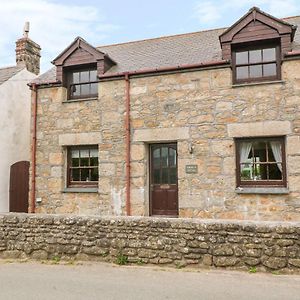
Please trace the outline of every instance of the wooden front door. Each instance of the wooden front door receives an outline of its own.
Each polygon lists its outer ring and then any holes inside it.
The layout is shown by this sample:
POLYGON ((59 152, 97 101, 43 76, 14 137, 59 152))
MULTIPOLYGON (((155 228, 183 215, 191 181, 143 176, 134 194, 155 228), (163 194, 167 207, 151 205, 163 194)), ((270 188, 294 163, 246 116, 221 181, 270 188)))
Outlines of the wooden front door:
POLYGON ((177 168, 177 144, 171 143, 173 144, 156 144, 150 145, 150 215, 159 215, 178 216, 178 191, 177 168))
POLYGON ((10 171, 10 177, 9 200, 9 212, 23 212, 28 213, 28 203, 29 181, 29 161, 19 161, 11 166, 10 171))

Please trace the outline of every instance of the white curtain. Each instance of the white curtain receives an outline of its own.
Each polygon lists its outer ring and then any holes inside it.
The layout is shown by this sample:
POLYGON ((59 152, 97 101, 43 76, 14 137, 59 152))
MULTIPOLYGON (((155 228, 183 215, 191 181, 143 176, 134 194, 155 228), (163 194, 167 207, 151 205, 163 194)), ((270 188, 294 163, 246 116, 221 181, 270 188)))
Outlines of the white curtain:
POLYGON ((282 172, 282 155, 281 146, 281 142, 277 141, 272 141, 270 142, 272 151, 275 159, 277 163, 277 165, 280 171, 282 172))
POLYGON ((249 154, 251 150, 252 144, 251 142, 242 142, 240 145, 240 163, 245 163, 247 161, 249 154))

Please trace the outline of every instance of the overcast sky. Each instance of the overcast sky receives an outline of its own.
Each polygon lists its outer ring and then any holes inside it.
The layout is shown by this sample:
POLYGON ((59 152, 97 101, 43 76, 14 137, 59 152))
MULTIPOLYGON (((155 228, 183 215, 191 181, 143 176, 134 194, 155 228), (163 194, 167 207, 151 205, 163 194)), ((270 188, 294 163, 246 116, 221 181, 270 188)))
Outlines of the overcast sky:
POLYGON ((277 17, 283 17, 300 15, 300 0, 229 0, 225 1, 211 0, 204 1, 196 0, 149 0, 145 1, 139 0, 128 0, 122 1, 104 0, 0 0, 0 10, 1 14, 0 23, 1 28, 0 41, 0 66, 2 67, 15 64, 15 41, 21 37, 25 21, 30 21, 30 38, 39 44, 42 49, 42 73, 52 66, 50 62, 54 58, 73 41, 75 37, 80 36, 95 46, 110 44, 175 34, 228 26, 232 24, 253 6, 258 6, 263 10, 277 17))

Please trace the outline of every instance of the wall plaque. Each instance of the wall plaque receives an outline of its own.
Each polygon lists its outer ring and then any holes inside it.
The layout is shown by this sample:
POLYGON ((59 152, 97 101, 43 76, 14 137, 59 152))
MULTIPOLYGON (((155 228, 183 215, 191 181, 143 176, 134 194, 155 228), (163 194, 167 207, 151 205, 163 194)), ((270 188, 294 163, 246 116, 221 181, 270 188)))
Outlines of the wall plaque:
POLYGON ((197 174, 198 172, 198 165, 186 165, 185 168, 185 172, 188 174, 197 174))

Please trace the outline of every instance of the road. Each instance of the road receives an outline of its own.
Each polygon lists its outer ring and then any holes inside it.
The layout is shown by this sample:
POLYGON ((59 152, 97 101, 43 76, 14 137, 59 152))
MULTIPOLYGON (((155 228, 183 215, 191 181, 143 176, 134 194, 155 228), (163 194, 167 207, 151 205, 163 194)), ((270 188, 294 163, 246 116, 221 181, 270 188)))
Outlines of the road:
POLYGON ((0 265, 0 299, 11 300, 40 300, 58 300, 107 299, 140 299, 144 300, 151 299, 175 299, 186 300, 191 299, 216 300, 235 299, 242 300, 246 299, 265 300, 300 300, 300 275, 276 275, 261 273, 250 274, 246 272, 206 270, 180 269, 134 266, 126 266, 122 267, 115 265, 100 263, 84 263, 80 265, 43 264, 34 262, 18 263, 9 263, 2 261, 0 265))

